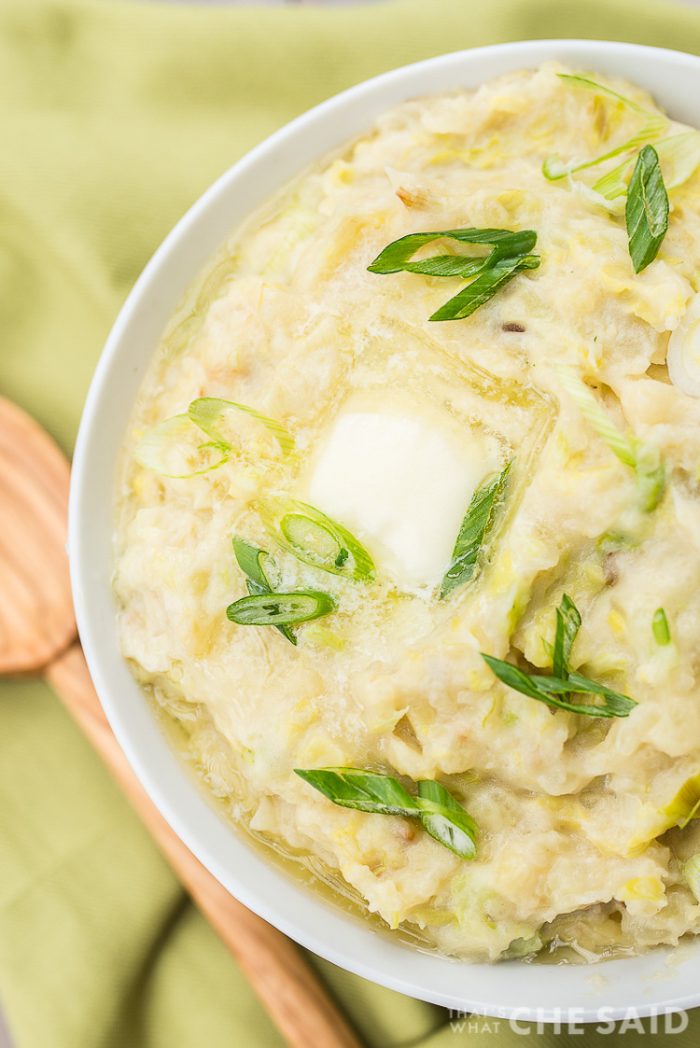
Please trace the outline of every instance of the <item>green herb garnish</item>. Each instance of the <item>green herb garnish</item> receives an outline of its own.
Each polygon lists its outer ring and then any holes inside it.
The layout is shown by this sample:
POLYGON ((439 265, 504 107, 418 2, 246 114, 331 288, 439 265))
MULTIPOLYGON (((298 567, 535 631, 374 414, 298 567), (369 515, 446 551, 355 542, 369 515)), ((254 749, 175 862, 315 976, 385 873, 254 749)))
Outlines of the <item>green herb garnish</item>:
POLYGON ((466 228, 409 234, 389 244, 368 267, 369 272, 386 275, 403 271, 437 277, 475 277, 474 281, 429 317, 432 322, 466 318, 492 297, 518 273, 525 269, 536 269, 540 263, 539 257, 529 253, 537 241, 537 234, 532 230, 517 231, 490 229, 466 228), (445 254, 415 261, 413 257, 421 247, 439 239, 450 239, 462 243, 490 246, 491 250, 486 256, 478 257, 445 254))
POLYGON ((639 153, 628 189, 625 217, 629 241, 629 251, 636 274, 640 272, 655 259, 668 228, 669 202, 656 150, 651 145, 645 145, 639 153))
POLYGON ((161 476, 176 479, 186 479, 205 474, 222 466, 229 460, 229 453, 219 446, 202 440, 202 431, 193 425, 187 414, 180 414, 163 420, 147 430, 139 440, 134 450, 134 458, 143 467, 161 476))
POLYGON ((570 652, 581 622, 581 617, 572 600, 565 593, 558 609, 553 661, 560 674, 549 676, 526 673, 510 663, 483 653, 482 657, 497 678, 508 686, 521 693, 544 703, 553 708, 594 717, 626 717, 637 704, 634 700, 584 676, 570 669, 569 662, 570 652), (603 699, 601 704, 573 702, 572 695, 592 694, 603 699))
POLYGON ((437 841, 462 858, 469 859, 475 857, 477 828, 473 819, 452 795, 438 781, 422 780, 417 783, 418 793, 417 802, 421 808, 419 817, 424 829, 437 841))
POLYGON ((395 815, 418 819, 429 834, 436 840, 462 858, 473 859, 476 853, 476 826, 472 818, 453 796, 438 782, 425 780, 417 783, 417 795, 412 795, 396 778, 359 769, 342 768, 295 769, 295 773, 337 805, 369 813, 395 815))
POLYGON ((557 73, 558 78, 575 86, 590 90, 597 94, 604 94, 614 99, 626 107, 643 115, 663 119, 660 114, 657 114, 611 88, 589 77, 579 74, 557 73))
POLYGON ((475 491, 462 523, 453 551, 451 564, 442 581, 439 596, 441 600, 458 587, 472 579, 477 569, 477 562, 487 536, 493 525, 494 517, 498 504, 502 501, 511 463, 508 463, 501 473, 485 482, 475 491))
POLYGON ((554 708, 595 717, 626 717, 637 704, 634 700, 586 678, 576 673, 570 673, 565 680, 556 677, 528 674, 507 662, 482 653, 482 656, 494 673, 503 683, 525 695, 543 702, 554 708), (570 701, 570 695, 587 693, 602 696, 605 701, 599 705, 588 703, 575 703, 570 701))
POLYGON ((665 646, 669 644, 671 640, 671 635, 668 620, 664 610, 661 606, 655 612, 652 619, 652 631, 657 644, 661 646, 665 646))
MULTIPOLYGON (((271 574, 276 574, 276 567, 270 554, 238 537, 234 537, 233 542, 234 554, 241 570, 247 575, 246 585, 251 596, 273 593, 275 589, 276 580, 271 578, 271 574)), ((275 625, 279 632, 293 645, 297 645, 297 639, 292 630, 286 625, 275 625)))
MULTIPOLYGON (((547 181, 556 181, 565 177, 596 166, 606 161, 638 148, 658 136, 664 125, 656 123, 650 123, 642 128, 636 134, 619 146, 591 160, 571 165, 567 165, 556 156, 549 157, 543 162, 542 171, 547 181)), ((608 195, 599 188, 601 182, 607 189, 607 184, 602 181, 608 176, 603 176, 592 188, 606 197, 608 195)), ((630 162, 626 159, 622 164, 615 168, 616 174, 619 178, 620 168, 623 172, 630 162)))
POLYGON ((564 593, 556 613, 556 625, 555 640, 553 650, 553 676, 566 680, 569 676, 569 661, 572 647, 581 625, 581 616, 573 601, 564 593))
POLYGON ((529 230, 515 232, 499 229, 462 228, 450 230, 409 234, 389 244, 367 268, 372 273, 389 274, 405 271, 436 276, 470 276, 475 272, 474 267, 483 268, 486 262, 493 262, 501 258, 528 254, 536 243, 537 233, 529 230), (422 247, 438 239, 451 239, 461 243, 480 244, 492 247, 490 254, 482 258, 454 255, 441 255, 413 262, 413 255, 422 247))
POLYGON ((335 602, 327 593, 311 590, 301 590, 287 593, 274 592, 254 595, 242 598, 228 606, 226 613, 229 620, 241 625, 273 626, 286 626, 295 625, 318 618, 334 610, 335 602))
POLYGON ((272 433, 285 453, 289 453, 294 448, 294 439, 286 428, 280 423, 243 404, 219 398, 203 397, 195 400, 189 405, 188 414, 191 420, 221 449, 228 452, 234 451, 234 447, 225 428, 226 418, 242 413, 251 417, 260 423, 272 433))
POLYGON ((311 505, 292 499, 271 499, 261 503, 261 513, 268 527, 282 546, 303 562, 331 573, 358 581, 368 582, 374 578, 375 568, 371 556, 362 544, 344 527, 311 505))
MULTIPOLYGON (((586 89, 600 95, 608 96, 632 111, 645 118, 645 122, 631 138, 603 154, 585 162, 565 164, 558 155, 549 157, 544 161, 542 169, 546 179, 553 181, 595 166, 635 149, 656 138, 666 129, 668 122, 665 117, 645 108, 610 88, 587 77, 574 74, 557 74, 559 78, 572 86, 586 89)), ((622 173, 619 168, 615 170, 615 189, 610 196, 611 185, 605 184, 605 189, 598 188, 603 179, 592 188, 608 199, 612 199, 619 194, 619 184, 622 173)), ((621 168, 625 170, 629 161, 625 161, 621 168)), ((623 194, 626 188, 623 183, 623 194)))
POLYGON ((237 449, 224 427, 226 417, 241 413, 253 418, 273 434, 283 452, 289 453, 294 447, 294 439, 282 424, 244 405, 222 399, 205 397, 197 399, 190 404, 187 412, 166 419, 147 430, 136 446, 134 457, 143 466, 161 475, 177 479, 185 479, 204 474, 227 463, 237 449), (201 434, 210 438, 204 442, 201 434))
POLYGON ((276 567, 270 554, 238 537, 234 537, 232 543, 235 557, 240 568, 248 577, 248 581, 252 587, 251 592, 272 592, 274 588, 274 579, 270 579, 270 574, 276 573, 276 567))
POLYGON ((539 255, 527 255, 514 258, 501 259, 483 270, 475 280, 441 307, 429 317, 429 321, 440 321, 464 319, 472 314, 512 280, 522 270, 538 268, 540 263, 539 255))
MULTIPOLYGON (((686 131, 654 141, 654 147, 658 156, 667 191, 680 186, 688 180, 700 164, 700 134, 696 131, 686 131)), ((599 202, 609 210, 618 213, 625 206, 619 200, 628 193, 628 183, 636 157, 627 155, 622 162, 608 171, 592 185, 591 192, 597 194, 601 198, 599 202)), ((651 136, 641 133, 625 145, 631 149, 641 147, 651 136)))

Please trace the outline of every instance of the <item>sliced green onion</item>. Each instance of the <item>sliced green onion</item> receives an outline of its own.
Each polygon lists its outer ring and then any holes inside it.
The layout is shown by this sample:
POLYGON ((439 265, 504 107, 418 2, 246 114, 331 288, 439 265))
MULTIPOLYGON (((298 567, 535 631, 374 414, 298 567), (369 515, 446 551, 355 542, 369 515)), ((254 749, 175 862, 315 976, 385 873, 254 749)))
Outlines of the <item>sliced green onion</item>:
POLYGON ((630 152, 652 141, 662 133, 666 126, 666 121, 658 120, 647 124, 622 144, 590 160, 578 163, 565 164, 558 156, 551 156, 545 159, 542 168, 543 175, 551 182, 579 172, 599 165, 622 154, 630 152))
POLYGON ((290 626, 313 620, 334 611, 335 603, 329 595, 319 591, 304 590, 286 593, 257 594, 242 598, 228 606, 226 613, 229 620, 241 625, 257 625, 290 626))
MULTIPOLYGON (((664 182, 667 190, 674 189, 688 180, 700 164, 700 131, 687 131, 656 141, 654 145, 660 162, 664 182)), ((616 213, 620 213, 619 201, 627 195, 629 178, 635 163, 635 157, 626 157, 623 162, 606 173, 589 189, 584 187, 590 193, 594 193, 603 199, 597 201, 616 213)))
POLYGON ((283 451, 290 452, 294 445, 293 438, 281 424, 244 405, 221 399, 208 397, 197 399, 190 404, 187 414, 182 414, 166 419, 146 432, 136 446, 134 456, 140 464, 164 476, 182 479, 204 474, 225 464, 236 449, 220 425, 229 413, 243 413, 260 423, 273 433, 283 451), (209 437, 208 441, 202 441, 202 433, 209 437))
POLYGON ((641 508, 646 512, 652 512, 660 502, 666 489, 666 470, 657 448, 650 445, 638 444, 637 457, 635 468, 637 487, 639 494, 641 508))
POLYGON ((430 780, 418 781, 418 802, 421 809, 420 820, 425 830, 437 841, 462 858, 472 859, 476 854, 476 841, 477 827, 470 815, 439 782, 430 780))
MULTIPOLYGON (((654 147, 658 156, 665 186, 669 190, 676 188, 686 182, 700 165, 700 132, 691 130, 673 135, 655 142, 654 147)), ((630 157, 604 175, 592 186, 592 190, 610 200, 627 194, 627 176, 632 171, 635 161, 635 157, 630 157)))
POLYGON ((440 783, 425 780, 417 783, 417 796, 413 795, 394 777, 354 768, 293 769, 297 775, 337 805, 369 813, 416 818, 433 838, 462 858, 471 859, 475 857, 477 828, 472 818, 453 796, 440 783))
POLYGON ((635 438, 622 434, 594 393, 575 373, 571 368, 560 366, 558 372, 562 387, 572 397, 584 418, 620 461, 627 466, 635 468, 637 459, 635 438))
POLYGON ((562 179, 577 169, 576 167, 565 163, 560 156, 555 154, 546 157, 542 164, 542 172, 545 178, 549 181, 556 181, 562 179))
POLYGON ((492 527, 496 510, 503 498, 507 479, 511 466, 510 461, 497 476, 490 478, 475 491, 462 523, 452 554, 452 561, 442 581, 439 596, 442 600, 459 586, 471 580, 475 574, 479 557, 484 547, 486 539, 492 527))
POLYGON ((527 673, 508 662, 483 653, 482 657, 497 678, 513 690, 544 703, 553 708, 594 717, 626 717, 636 705, 636 701, 570 669, 569 664, 570 651, 581 624, 581 616, 572 600, 565 593, 558 609, 553 664, 560 673, 549 676, 527 673), (573 695, 592 694, 604 701, 598 703, 584 703, 572 701, 573 695))
MULTIPOLYGON (((277 581, 269 576, 276 572, 276 566, 270 554, 238 537, 232 539, 234 554, 241 570, 247 575, 246 585, 251 596, 274 592, 277 581)), ((293 645, 297 644, 296 636, 288 626, 282 625, 276 625, 277 630, 293 645)))
POLYGON ((284 453, 290 453, 294 447, 294 438, 282 424, 245 405, 220 398, 204 397, 193 400, 188 409, 189 418, 218 445, 223 449, 230 452, 235 447, 223 425, 229 417, 242 413, 256 420, 272 433, 284 453))
POLYGON ((232 543, 235 556, 240 568, 248 577, 250 581, 268 591, 272 591, 275 587, 268 574, 269 569, 274 570, 274 563, 270 554, 238 537, 234 537, 232 543))
POLYGON ((144 467, 166 477, 182 479, 204 474, 219 467, 228 461, 230 455, 221 446, 202 441, 201 433, 185 413, 166 419, 148 430, 137 443, 133 457, 144 467))
POLYGON ((660 120, 660 115, 642 106, 630 98, 599 82, 589 77, 579 74, 557 73, 558 78, 572 85, 586 89, 598 94, 604 94, 623 104, 628 108, 641 114, 654 117, 660 120))
POLYGON ((327 527, 300 513, 289 513, 280 519, 280 528, 290 546, 300 551, 315 563, 330 567, 334 570, 341 568, 347 561, 350 552, 327 527))
POLYGON ((655 259, 668 228, 669 210, 669 201, 660 167, 658 155, 652 146, 646 144, 639 153, 628 189, 625 215, 629 241, 629 251, 636 274, 641 272, 655 259))
POLYGON ((374 578, 375 568, 371 556, 362 544, 344 527, 307 503, 291 499, 270 499, 261 504, 261 512, 264 520, 280 543, 299 560, 330 573, 360 581, 368 582, 374 578))
POLYGON ((471 266, 476 262, 481 266, 485 258, 476 259, 463 256, 445 255, 413 262, 413 255, 423 246, 440 239, 451 239, 461 243, 490 246, 493 252, 487 257, 491 263, 499 258, 528 254, 536 243, 537 234, 532 230, 516 231, 493 229, 464 228, 449 230, 408 234, 389 244, 368 267, 369 272, 385 275, 405 271, 436 276, 469 276, 473 270, 464 271, 463 266, 471 266))
POLYGON ((417 809, 415 799, 398 780, 391 776, 365 771, 361 769, 338 767, 328 767, 308 770, 294 769, 297 775, 335 803, 341 806, 370 813, 394 815, 414 814, 417 809))
POLYGON ((535 269, 539 264, 539 257, 529 253, 536 243, 537 235, 533 230, 518 231, 466 228, 432 232, 409 234, 389 244, 368 267, 370 272, 386 275, 404 271, 439 277, 476 277, 474 281, 429 317, 431 321, 464 319, 491 298, 519 272, 525 269, 535 269), (420 248, 436 240, 446 238, 466 243, 491 246, 489 255, 477 258, 454 255, 441 255, 417 261, 412 258, 420 248))
POLYGON ((607 201, 613 201, 626 196, 628 187, 628 176, 631 172, 634 164, 634 158, 627 157, 621 164, 617 165, 595 182, 591 188, 592 192, 599 194, 607 201))
MULTIPOLYGON (((628 153, 658 139, 668 127, 668 120, 662 115, 649 110, 616 91, 590 78, 573 74, 556 74, 563 80, 576 87, 580 87, 610 97, 631 110, 646 118, 644 125, 623 143, 590 160, 579 163, 574 162, 567 164, 556 156, 545 159, 542 169, 544 175, 550 182, 599 165, 618 156, 628 153)), ((630 159, 626 158, 623 162, 596 182, 590 190, 583 184, 585 189, 602 197, 601 203, 613 201, 627 192, 625 176, 631 165, 630 159)))
POLYGON ((484 660, 497 678, 509 687, 527 696, 542 702, 553 708, 594 717, 626 717, 637 704, 633 699, 576 673, 570 673, 566 679, 526 673, 506 661, 481 653, 484 660), (602 703, 585 703, 573 702, 570 697, 576 694, 592 694, 603 699, 602 703))
POLYGON ((665 646, 669 644, 671 640, 671 635, 667 617, 664 610, 661 606, 655 612, 652 619, 652 629, 654 637, 658 645, 665 646))
POLYGON ((560 605, 556 612, 556 630, 553 651, 553 675, 565 680, 569 678, 570 672, 569 662, 571 650, 575 639, 581 626, 581 615, 572 600, 567 594, 563 594, 560 605))
POLYGON ((464 319, 472 314, 512 280, 519 273, 525 270, 538 268, 541 262, 538 255, 526 255, 512 258, 500 259, 486 269, 470 284, 441 307, 429 317, 429 321, 440 321, 464 319))

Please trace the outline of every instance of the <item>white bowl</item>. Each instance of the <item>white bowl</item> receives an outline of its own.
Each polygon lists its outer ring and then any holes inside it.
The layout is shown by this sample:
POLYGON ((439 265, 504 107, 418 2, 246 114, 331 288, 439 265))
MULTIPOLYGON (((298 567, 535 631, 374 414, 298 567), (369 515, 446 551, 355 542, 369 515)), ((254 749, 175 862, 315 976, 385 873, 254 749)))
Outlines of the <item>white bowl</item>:
POLYGON ((222 176, 178 223, 146 267, 117 318, 98 365, 85 406, 74 459, 70 512, 69 549, 77 620, 90 671, 113 730, 145 788, 173 829, 211 872, 240 901, 302 945, 338 965, 375 982, 420 999, 482 1014, 550 1021, 568 1017, 583 1021, 625 1016, 631 1009, 640 1015, 700 1005, 700 942, 672 951, 659 950, 637 958, 614 960, 596 967, 464 964, 412 949, 376 931, 294 880, 264 858, 215 811, 167 743, 144 697, 120 655, 110 581, 112 572, 113 492, 116 460, 136 395, 159 337, 187 286, 227 235, 255 208, 305 166, 366 129, 381 112, 408 98, 463 87, 474 87, 500 74, 557 59, 575 68, 622 76, 641 83, 679 120, 700 125, 700 59, 678 52, 616 43, 587 41, 538 41, 501 45, 441 56, 382 75, 350 89, 301 116, 263 142, 222 176))

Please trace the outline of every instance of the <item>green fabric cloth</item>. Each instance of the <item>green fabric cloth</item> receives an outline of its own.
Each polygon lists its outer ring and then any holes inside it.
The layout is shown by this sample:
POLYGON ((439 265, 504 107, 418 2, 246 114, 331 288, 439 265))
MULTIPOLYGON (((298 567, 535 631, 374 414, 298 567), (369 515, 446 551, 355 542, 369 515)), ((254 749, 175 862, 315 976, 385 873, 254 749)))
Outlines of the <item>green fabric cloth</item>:
MULTIPOLYGON (((257 141, 301 111, 352 83, 397 65, 456 49, 515 39, 576 36, 622 39, 700 52, 700 11, 654 0, 493 0, 484 5, 458 0, 395 0, 365 7, 283 8, 171 7, 160 3, 2 0, 0 15, 0 390, 26 407, 70 450, 91 371, 113 318, 142 266, 172 224, 213 179, 257 141)), ((48 689, 40 683, 25 681, 0 685, 0 995, 19 1048, 222 1048, 233 1045, 276 1046, 282 1043, 234 963, 183 894, 115 787, 48 689)), ((454 1032, 442 1011, 373 986, 314 959, 370 1046, 517 1045, 523 1040, 502 1021, 454 1032)), ((681 1048, 700 1042, 700 1010, 673 1043, 681 1048)), ((581 1036, 548 1034, 551 1044, 581 1044, 581 1036)), ((586 1045, 605 1044, 601 1034, 587 1033, 586 1045)))

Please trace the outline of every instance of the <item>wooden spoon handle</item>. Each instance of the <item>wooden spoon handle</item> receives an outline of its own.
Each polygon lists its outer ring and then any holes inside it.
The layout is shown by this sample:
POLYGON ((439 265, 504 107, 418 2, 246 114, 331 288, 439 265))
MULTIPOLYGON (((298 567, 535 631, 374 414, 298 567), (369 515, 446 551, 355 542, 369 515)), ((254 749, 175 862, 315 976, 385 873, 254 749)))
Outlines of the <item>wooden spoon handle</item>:
POLYGON ((243 906, 207 871, 170 828, 141 786, 111 730, 93 686, 80 644, 76 643, 46 668, 46 677, 105 763, 143 821, 184 887, 238 962, 278 1029, 292 1048, 362 1048, 359 1041, 296 946, 282 934, 243 906))

